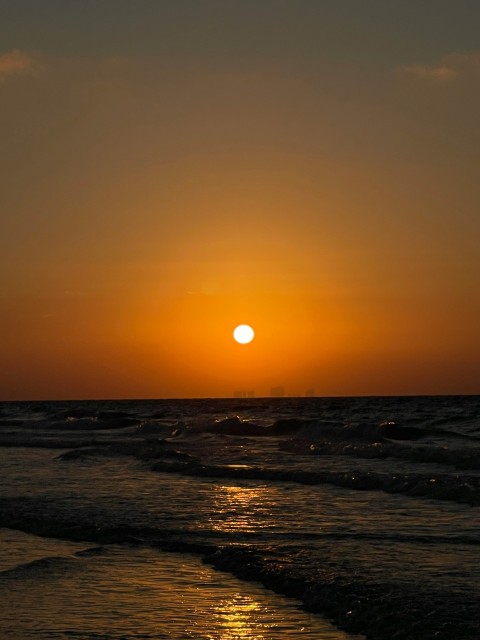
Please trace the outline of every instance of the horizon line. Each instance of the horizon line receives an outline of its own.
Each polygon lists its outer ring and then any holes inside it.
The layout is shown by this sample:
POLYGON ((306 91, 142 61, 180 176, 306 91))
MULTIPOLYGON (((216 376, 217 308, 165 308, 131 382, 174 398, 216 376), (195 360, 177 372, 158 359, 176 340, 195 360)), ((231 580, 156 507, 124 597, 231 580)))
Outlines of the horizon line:
POLYGON ((440 393, 436 394, 420 393, 412 393, 410 394, 382 394, 348 395, 322 395, 308 396, 302 395, 266 396, 241 397, 227 396, 194 396, 164 397, 134 397, 130 398, 126 397, 79 398, 21 399, 0 399, 0 403, 67 402, 125 402, 188 401, 223 400, 246 401, 268 400, 281 401, 290 400, 357 399, 396 398, 437 398, 468 397, 480 397, 480 393, 440 393))

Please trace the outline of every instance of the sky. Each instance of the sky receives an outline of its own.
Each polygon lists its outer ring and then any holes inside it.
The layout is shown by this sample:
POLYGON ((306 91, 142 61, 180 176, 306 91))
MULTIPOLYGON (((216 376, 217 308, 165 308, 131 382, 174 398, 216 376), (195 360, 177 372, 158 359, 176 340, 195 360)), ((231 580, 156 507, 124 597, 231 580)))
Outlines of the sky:
POLYGON ((289 395, 304 395, 308 389, 321 396, 432 394, 480 394, 480 124, 480 2, 467 0, 0 0, 0 400, 232 396, 235 390, 253 390, 258 397, 281 385, 289 395), (246 346, 233 341, 233 329, 244 322, 255 328, 255 340, 246 346))

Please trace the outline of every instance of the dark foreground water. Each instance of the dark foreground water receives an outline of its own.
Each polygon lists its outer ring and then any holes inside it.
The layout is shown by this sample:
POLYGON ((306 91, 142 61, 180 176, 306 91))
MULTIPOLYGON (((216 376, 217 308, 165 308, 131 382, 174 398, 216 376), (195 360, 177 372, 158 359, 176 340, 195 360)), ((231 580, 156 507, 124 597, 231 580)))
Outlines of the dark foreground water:
POLYGON ((474 397, 403 398, 68 402, 0 403, 0 602, 0 637, 13 640, 169 638, 271 640, 279 638, 437 640, 477 640, 480 636, 480 397, 474 397))

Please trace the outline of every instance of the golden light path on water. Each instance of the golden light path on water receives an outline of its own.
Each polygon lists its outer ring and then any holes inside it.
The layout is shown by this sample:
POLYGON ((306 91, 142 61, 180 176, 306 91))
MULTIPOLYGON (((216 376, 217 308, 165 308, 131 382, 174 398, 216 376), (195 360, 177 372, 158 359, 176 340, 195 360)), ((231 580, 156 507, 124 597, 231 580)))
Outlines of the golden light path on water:
POLYGON ((222 639, 227 640, 250 639, 248 640, 260 639, 264 637, 261 627, 256 620, 261 612, 261 605, 253 596, 243 595, 239 593, 227 599, 222 599, 214 608, 213 615, 222 630, 222 639))
MULTIPOLYGON (((213 498, 215 507, 214 516, 209 519, 209 524, 214 531, 248 533, 268 528, 272 518, 272 513, 276 505, 273 492, 266 486, 240 486, 232 484, 220 484, 214 486, 213 498)), ((238 467, 242 465, 234 465, 238 467)))

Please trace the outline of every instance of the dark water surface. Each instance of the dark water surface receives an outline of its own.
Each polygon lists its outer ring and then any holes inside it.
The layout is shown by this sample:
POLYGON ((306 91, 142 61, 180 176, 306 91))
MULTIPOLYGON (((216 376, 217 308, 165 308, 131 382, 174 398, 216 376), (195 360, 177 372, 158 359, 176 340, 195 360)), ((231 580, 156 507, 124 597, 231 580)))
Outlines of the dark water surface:
POLYGON ((160 638, 263 639, 305 637, 338 640, 358 634, 371 639, 474 640, 480 637, 479 605, 480 585, 480 397, 411 397, 405 398, 62 402, 0 404, 1 477, 0 492, 0 638, 26 638, 160 638))

